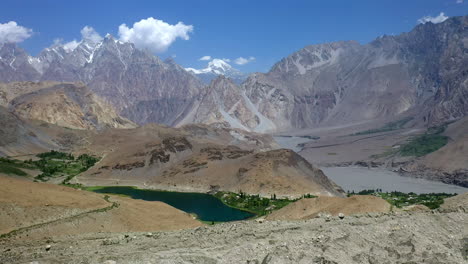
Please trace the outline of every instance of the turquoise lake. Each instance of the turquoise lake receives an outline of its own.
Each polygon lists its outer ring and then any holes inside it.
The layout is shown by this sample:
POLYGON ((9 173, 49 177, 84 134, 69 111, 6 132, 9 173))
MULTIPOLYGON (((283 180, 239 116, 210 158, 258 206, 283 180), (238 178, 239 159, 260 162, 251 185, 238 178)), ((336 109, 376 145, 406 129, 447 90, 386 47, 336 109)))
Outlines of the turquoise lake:
POLYGON ((254 214, 227 206, 218 199, 211 195, 200 193, 191 193, 173 192, 139 189, 131 187, 115 186, 108 186, 92 191, 99 193, 116 194, 120 194, 128 196, 134 199, 139 199, 149 201, 158 201, 166 203, 176 208, 186 212, 196 214, 198 219, 205 221, 225 222, 232 221, 243 220, 254 216, 254 214))

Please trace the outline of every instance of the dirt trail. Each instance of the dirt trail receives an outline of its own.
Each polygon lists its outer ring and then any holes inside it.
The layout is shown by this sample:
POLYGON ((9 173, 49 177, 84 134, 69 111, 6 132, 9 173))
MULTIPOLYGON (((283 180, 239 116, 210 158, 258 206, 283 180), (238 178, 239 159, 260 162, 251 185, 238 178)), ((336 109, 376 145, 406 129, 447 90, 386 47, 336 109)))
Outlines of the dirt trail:
POLYGON ((202 223, 196 220, 190 215, 186 213, 161 202, 150 202, 115 196, 106 196, 95 193, 73 189, 68 187, 42 183, 36 183, 21 179, 0 176, 0 238, 27 239, 42 239, 46 237, 72 235, 97 232, 148 231, 157 230, 175 230, 200 226, 202 223))

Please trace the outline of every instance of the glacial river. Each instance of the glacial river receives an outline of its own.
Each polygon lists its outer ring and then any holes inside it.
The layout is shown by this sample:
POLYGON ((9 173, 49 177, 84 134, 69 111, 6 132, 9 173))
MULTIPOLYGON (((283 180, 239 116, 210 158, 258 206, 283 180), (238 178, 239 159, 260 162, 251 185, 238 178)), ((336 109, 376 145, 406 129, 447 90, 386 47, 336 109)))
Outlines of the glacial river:
MULTIPOLYGON (((385 169, 356 167, 323 167, 322 169, 326 175, 346 191, 359 191, 369 189, 381 189, 384 191, 393 191, 423 193, 461 193, 468 192, 468 188, 446 184, 439 182, 401 176, 397 173, 385 169)), ((291 149, 298 152, 302 149, 298 145, 312 140, 304 137, 281 137, 275 136, 274 138, 281 147, 291 149)))
POLYGON ((376 168, 350 167, 325 167, 320 169, 322 169, 326 175, 346 191, 359 191, 369 189, 381 189, 384 191, 398 191, 407 193, 411 192, 418 193, 439 193, 443 192, 448 193, 461 193, 468 192, 468 189, 460 186, 446 184, 439 182, 422 179, 401 176, 397 173, 388 170, 376 168))

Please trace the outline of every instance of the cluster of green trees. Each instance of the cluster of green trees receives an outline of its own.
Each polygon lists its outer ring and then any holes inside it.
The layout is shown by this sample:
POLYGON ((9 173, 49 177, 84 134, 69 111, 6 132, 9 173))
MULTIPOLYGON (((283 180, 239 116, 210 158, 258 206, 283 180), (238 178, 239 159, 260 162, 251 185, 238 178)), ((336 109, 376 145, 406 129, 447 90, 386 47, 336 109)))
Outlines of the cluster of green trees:
POLYGON ((372 195, 380 197, 384 199, 395 207, 400 208, 411 205, 420 204, 424 205, 431 209, 435 209, 439 207, 443 204, 444 200, 457 194, 445 193, 435 193, 417 194, 413 192, 405 193, 397 191, 387 192, 383 192, 382 189, 370 189, 357 192, 348 192, 348 196, 357 195, 372 195))
POLYGON ((356 193, 353 189, 353 191, 347 191, 347 195, 348 197, 354 195, 371 195, 383 192, 382 189, 365 189, 367 190, 363 190, 356 193))
POLYGON ((272 194, 270 198, 264 197, 260 197, 260 195, 251 195, 247 194, 241 190, 239 190, 239 193, 225 192, 219 192, 214 195, 224 203, 229 206, 254 213, 258 215, 264 215, 273 210, 279 209, 296 200, 290 200, 286 198, 277 199, 276 194, 272 194))
POLYGON ((21 169, 35 169, 33 168, 35 167, 24 164, 20 161, 18 161, 6 158, 0 157, 0 173, 2 173, 12 175, 23 176, 27 176, 28 174, 24 171, 21 169))
POLYGON ((43 153, 37 154, 36 156, 42 159, 51 159, 70 160, 74 160, 74 156, 72 154, 51 150, 51 151, 43 153))
POLYGON ((405 125, 407 123, 413 119, 413 117, 408 117, 392 122, 390 122, 379 128, 366 130, 352 134, 353 135, 364 135, 377 133, 393 131, 395 130, 402 129, 405 125))
POLYGON ((95 165, 95 163, 99 161, 99 158, 87 154, 83 154, 75 158, 72 154, 68 153, 53 150, 43 153, 36 155, 40 160, 30 160, 24 162, 30 164, 34 166, 42 172, 40 175, 36 176, 36 179, 43 181, 47 180, 49 178, 57 176, 67 176, 63 183, 68 183, 68 181, 78 174, 87 170, 91 167, 95 165))

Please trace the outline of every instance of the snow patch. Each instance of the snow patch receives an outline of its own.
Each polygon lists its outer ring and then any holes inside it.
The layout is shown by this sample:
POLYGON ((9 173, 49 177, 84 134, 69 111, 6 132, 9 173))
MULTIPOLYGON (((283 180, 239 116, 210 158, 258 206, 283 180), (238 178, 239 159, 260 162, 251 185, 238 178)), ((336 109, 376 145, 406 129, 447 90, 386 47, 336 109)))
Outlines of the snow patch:
POLYGON ((14 61, 15 63, 16 58, 13 54, 13 59, 12 60, 9 64, 9 66, 15 70, 17 69, 13 66, 14 61))
POLYGON ((91 63, 93 61, 95 52, 102 46, 103 42, 101 42, 93 49, 92 50, 92 51, 88 59, 85 60, 89 63, 91 63))

